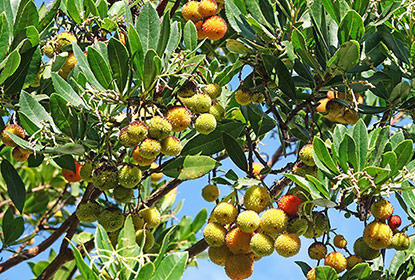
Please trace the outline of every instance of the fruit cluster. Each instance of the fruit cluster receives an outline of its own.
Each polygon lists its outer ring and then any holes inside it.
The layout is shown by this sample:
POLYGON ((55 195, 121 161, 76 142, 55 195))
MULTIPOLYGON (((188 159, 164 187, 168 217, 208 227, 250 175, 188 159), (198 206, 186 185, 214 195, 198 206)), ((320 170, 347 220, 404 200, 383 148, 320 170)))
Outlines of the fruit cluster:
POLYGON ((18 125, 14 124, 13 124, 6 126, 3 130, 1 134, 1 139, 4 145, 6 146, 13 147, 12 155, 13 159, 17 161, 22 162, 28 159, 31 153, 31 151, 23 148, 19 146, 13 141, 8 133, 10 133, 18 137, 23 139, 26 137, 26 133, 24 129, 18 125))
POLYGON ((199 40, 207 39, 215 41, 221 39, 226 34, 227 30, 227 25, 224 19, 217 15, 223 7, 223 3, 218 3, 214 0, 201 0, 200 2, 196 1, 190 1, 185 4, 182 9, 182 16, 186 21, 191 20, 195 24, 197 31, 197 36, 199 40))
POLYGON ((241 88, 236 91, 234 95, 235 97, 236 102, 241 105, 247 105, 251 103, 258 104, 259 104, 263 103, 265 99, 264 95, 260 92, 257 92, 253 93, 247 88, 241 88))

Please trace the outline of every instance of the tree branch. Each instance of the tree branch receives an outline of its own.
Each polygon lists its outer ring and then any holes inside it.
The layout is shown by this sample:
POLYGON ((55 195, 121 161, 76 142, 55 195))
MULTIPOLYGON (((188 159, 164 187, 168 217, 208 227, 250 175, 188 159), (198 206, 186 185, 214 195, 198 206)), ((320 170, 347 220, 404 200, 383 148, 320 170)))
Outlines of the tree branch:
POLYGON ((163 197, 168 193, 175 188, 181 183, 184 181, 177 179, 172 179, 164 185, 162 186, 158 189, 151 195, 145 200, 143 201, 143 205, 149 206, 150 207, 152 206, 163 197))

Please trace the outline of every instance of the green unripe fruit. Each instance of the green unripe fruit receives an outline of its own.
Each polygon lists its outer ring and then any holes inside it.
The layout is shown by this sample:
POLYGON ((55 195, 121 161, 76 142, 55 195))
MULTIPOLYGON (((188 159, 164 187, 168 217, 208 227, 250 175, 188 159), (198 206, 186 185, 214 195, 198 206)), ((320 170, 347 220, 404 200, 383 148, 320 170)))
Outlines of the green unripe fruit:
POLYGON ((252 103, 257 104, 262 104, 265 100, 265 98, 263 94, 259 92, 255 92, 252 96, 252 98, 251 96, 252 103))
POLYGON ((347 270, 350 270, 356 265, 363 262, 363 259, 361 257, 354 255, 352 255, 347 258, 347 270))
POLYGON ((240 89, 235 92, 235 99, 238 104, 243 105, 247 105, 251 103, 252 101, 252 94, 250 90, 246 88, 242 88, 244 89, 240 89))
POLYGON ((333 242, 334 246, 341 249, 345 248, 347 244, 347 240, 345 239, 343 235, 336 235, 334 238, 333 242))
POLYGON ((152 159, 156 157, 160 154, 161 150, 161 143, 155 139, 149 138, 147 138, 140 144, 139 149, 140 155, 144 158, 148 159, 152 159))
POLYGON ((354 253, 365 260, 372 260, 378 257, 380 253, 380 251, 379 250, 375 250, 369 247, 363 239, 363 236, 355 241, 353 248, 354 248, 354 253))
POLYGON ((177 95, 182 98, 186 98, 191 97, 196 94, 197 90, 197 89, 196 85, 192 82, 188 82, 187 84, 177 91, 177 95))
POLYGON ((215 103, 217 104, 211 106, 208 112, 214 116, 216 120, 220 120, 221 119, 224 117, 225 110, 219 103, 215 103))
POLYGON ((208 250, 208 255, 210 260, 214 263, 220 266, 224 266, 227 258, 232 255, 231 251, 229 249, 226 245, 224 245, 220 247, 214 247, 210 246, 208 250))
POLYGON ((221 224, 226 225, 231 223, 235 221, 237 214, 237 210, 235 206, 229 203, 225 202, 221 202, 214 208, 211 214, 211 217, 216 221, 221 224))
POLYGON ((145 238, 143 248, 146 251, 150 249, 154 246, 154 237, 152 233, 148 230, 147 229, 145 230, 141 229, 136 231, 136 243, 140 246, 142 245, 143 241, 144 237, 145 238))
POLYGON ((70 45, 74 42, 75 44, 77 41, 77 40, 75 36, 72 33, 68 32, 63 32, 59 34, 58 33, 56 40, 55 47, 58 52, 61 52, 65 46, 70 45))
POLYGON ((309 176, 317 177, 317 171, 318 171, 316 166, 308 166, 303 163, 304 162, 300 162, 294 165, 292 172, 293 170, 293 174, 295 174, 299 176, 306 177, 306 175, 311 175, 309 176))
POLYGON ((272 254, 274 249, 274 239, 271 237, 263 233, 255 233, 251 239, 250 243, 250 247, 254 254, 260 257, 268 256, 272 254))
POLYGON ((315 163, 313 157, 313 148, 312 144, 307 144, 303 146, 299 153, 299 157, 300 159, 305 165, 310 166, 315 166, 315 163))
POLYGON ((233 39, 227 39, 226 42, 226 47, 231 53, 240 54, 246 54, 250 52, 250 50, 241 42, 237 40, 233 39))
POLYGON ((148 130, 146 126, 142 123, 138 121, 134 121, 120 131, 119 138, 122 145, 126 147, 132 147, 136 146, 147 137, 148 133, 148 130))
POLYGON ((303 235, 307 238, 313 238, 315 233, 316 238, 320 237, 321 236, 328 230, 329 230, 329 226, 327 217, 320 213, 313 213, 313 223, 309 222, 307 231, 303 235))
POLYGON ((212 247, 220 247, 224 245, 225 243, 225 239, 227 232, 225 228, 220 224, 215 222, 211 222, 206 225, 206 226, 203 231, 203 235, 206 242, 212 247))
POLYGON ((117 186, 113 191, 113 196, 116 201, 120 203, 128 203, 130 202, 132 197, 133 197, 133 189, 129 188, 125 188, 121 186, 117 186))
POLYGON ((210 202, 216 201, 219 198, 220 192, 217 186, 212 184, 205 186, 202 190, 202 197, 203 197, 205 201, 210 202))
POLYGON ((144 220, 141 216, 140 214, 136 213, 132 213, 131 215, 134 227, 136 231, 143 228, 144 224, 144 220))
POLYGON ((117 246, 118 242, 118 240, 119 234, 121 230, 120 229, 118 230, 113 232, 109 232, 107 233, 110 241, 113 247, 115 248, 117 246))
POLYGON ((190 98, 180 98, 180 99, 182 102, 187 108, 188 109, 192 112, 195 113, 195 101, 193 97, 188 97, 190 98))
POLYGON ((253 186, 252 186, 245 192, 244 197, 244 204, 247 210, 252 210, 258 213, 259 213, 266 209, 270 203, 271 199, 267 189, 261 186, 257 185, 253 186))
POLYGON ((102 209, 100 205, 95 202, 89 201, 88 202, 79 204, 79 205, 76 211, 76 215, 81 222, 91 223, 97 220, 100 213, 102 209))
POLYGON ((105 165, 103 165, 98 168, 94 170, 92 179, 92 183, 93 183, 95 187, 102 191, 103 191, 115 188, 118 184, 118 171, 116 167, 105 165))
POLYGON ((319 242, 316 242, 311 245, 310 246, 308 250, 309 257, 312 259, 317 260, 323 259, 326 255, 327 253, 327 249, 325 245, 323 243, 319 242))
POLYGON ((300 236, 306 233, 308 228, 308 222, 306 219, 302 218, 295 218, 290 220, 287 226, 287 229, 286 229, 288 233, 294 233, 300 236))
POLYGON ((400 232, 399 232, 394 235, 393 234, 391 246, 398 251, 401 251, 406 250, 409 248, 410 244, 410 239, 407 234, 400 232))
POLYGON ((260 219, 258 214, 254 211, 250 210, 248 210, 241 212, 237 217, 236 224, 239 228, 242 231, 248 233, 255 232, 253 231, 257 230, 260 224, 260 219))
POLYGON ((83 181, 88 182, 92 182, 92 178, 93 164, 91 161, 88 161, 81 167, 80 172, 80 176, 83 181))
POLYGON ((125 188, 133 188, 138 185, 141 180, 142 175, 141 171, 138 167, 134 166, 124 165, 120 170, 118 173, 118 180, 121 186, 125 188))
POLYGON ((194 109, 196 113, 205 113, 209 112, 209 110, 212 104, 212 101, 208 94, 197 94, 192 97, 194 101, 194 109))
POLYGON ((288 217, 284 211, 280 209, 277 209, 273 208, 268 210, 263 213, 260 219, 260 227, 263 232, 271 236, 275 236, 282 232, 286 229, 288 222, 288 217))
POLYGON ((116 231, 121 228, 124 224, 124 218, 123 214, 121 210, 117 208, 107 208, 101 211, 101 212, 98 216, 98 223, 108 232, 112 232, 116 231))
POLYGON ((207 135, 214 131, 215 130, 217 125, 215 117, 211 114, 207 113, 203 113, 205 114, 202 114, 196 119, 195 124, 195 129, 201 134, 207 135))
POLYGON ((139 215, 143 218, 146 225, 146 228, 154 228, 158 226, 161 222, 161 217, 160 213, 156 208, 152 207, 150 208, 143 209, 139 211, 139 215))
POLYGON ((204 89, 204 93, 208 95, 211 99, 215 99, 219 97, 221 95, 222 89, 220 85, 216 83, 212 83, 207 85, 206 86, 204 89))
POLYGON ((181 141, 177 138, 173 136, 170 136, 165 139, 161 141, 161 153, 162 153, 167 156, 178 156, 181 152, 183 147, 182 146, 181 141))
POLYGON ((50 58, 53 58, 54 54, 54 48, 52 44, 49 43, 45 45, 42 49, 43 54, 50 58))
POLYGON ((151 137, 156 138, 154 139, 160 140, 164 139, 168 137, 172 131, 172 126, 169 121, 165 118, 158 116, 154 116, 156 117, 151 118, 148 123, 148 131, 151 137))

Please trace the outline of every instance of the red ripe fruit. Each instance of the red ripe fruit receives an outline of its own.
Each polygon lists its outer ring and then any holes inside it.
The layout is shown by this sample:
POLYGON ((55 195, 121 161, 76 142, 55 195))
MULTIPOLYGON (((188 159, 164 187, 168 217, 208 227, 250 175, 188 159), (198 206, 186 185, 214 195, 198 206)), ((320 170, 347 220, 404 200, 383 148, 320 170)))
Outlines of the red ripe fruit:
POLYGON ((76 170, 76 174, 72 171, 70 170, 62 169, 62 174, 65 179, 69 182, 77 182, 81 180, 80 174, 80 170, 82 166, 81 164, 77 163, 75 165, 76 170))
POLYGON ((391 216, 388 220, 388 225, 389 225, 391 229, 395 229, 399 227, 401 224, 401 219, 398 215, 395 215, 391 216))
POLYGON ((279 199, 278 204, 278 208, 282 210, 288 215, 293 216, 297 215, 297 213, 299 209, 299 207, 302 202, 302 201, 298 196, 294 195, 284 195, 279 199))

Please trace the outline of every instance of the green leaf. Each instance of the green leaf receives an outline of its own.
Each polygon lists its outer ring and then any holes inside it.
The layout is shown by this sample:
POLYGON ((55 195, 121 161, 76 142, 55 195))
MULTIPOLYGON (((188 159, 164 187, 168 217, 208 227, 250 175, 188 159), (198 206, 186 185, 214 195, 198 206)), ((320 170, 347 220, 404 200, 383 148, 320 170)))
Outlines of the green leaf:
POLYGON ((142 45, 143 53, 147 53, 149 49, 157 50, 157 47, 160 35, 160 30, 161 26, 159 17, 156 10, 152 6, 151 2, 146 2, 142 8, 140 14, 136 23, 136 29, 140 38, 142 45))
POLYGON ((348 163, 350 163, 356 171, 359 171, 358 158, 358 152, 356 148, 356 143, 354 139, 349 135, 345 133, 343 141, 341 143, 338 151, 339 163, 343 171, 343 172, 347 172, 348 168, 349 168, 348 163))
POLYGON ((153 274, 155 270, 155 267, 153 263, 152 262, 148 262, 143 266, 141 267, 137 276, 135 279, 136 280, 146 279, 150 279, 153 274))
POLYGON ((296 97, 296 92, 294 84, 290 73, 285 65, 281 60, 274 56, 268 55, 263 55, 262 58, 266 69, 269 76, 277 75, 278 79, 278 83, 277 84, 281 91, 294 100, 296 97))
MULTIPOLYGON (((106 256, 104 257, 99 257, 100 262, 106 262, 113 254, 114 249, 113 248, 110 242, 110 240, 107 234, 107 233, 102 226, 98 224, 97 228, 96 228, 94 241, 95 247, 100 252, 99 256, 106 256)), ((117 271, 117 267, 113 262, 109 267, 109 273, 115 275, 117 271)))
POLYGON ((257 136, 258 137, 259 137, 265 134, 273 129, 276 125, 275 121, 265 113, 263 111, 260 105, 249 104, 249 105, 245 107, 247 110, 248 119, 253 130, 257 136))
MULTIPOLYGON (((361 118, 354 126, 353 129, 353 135, 352 135, 354 139, 356 144, 357 159, 358 165, 354 167, 356 171, 359 171, 363 169, 365 165, 368 149, 368 135, 366 126, 361 118)), ((342 150, 339 151, 343 152, 342 150)))
POLYGON ((410 91, 410 86, 408 82, 404 81, 403 81, 399 83, 398 83, 393 89, 389 97, 389 102, 391 103, 398 104, 406 100, 409 95, 410 91))
POLYGON ((166 165, 164 169, 163 168, 163 173, 167 176, 179 179, 180 180, 189 180, 198 178, 203 176, 212 170, 220 165, 217 161, 207 156, 182 156, 173 161, 166 165))
POLYGON ((162 23, 161 24, 160 37, 158 42, 157 51, 159 57, 163 57, 163 55, 166 49, 166 47, 170 39, 171 25, 171 21, 169 16, 167 15, 169 14, 165 14, 163 17, 162 23))
MULTIPOLYGON (((5 12, 1 13, 0 14, 0 61, 2 61, 6 55, 9 45, 9 40, 11 36, 10 26, 9 26, 5 12)), ((4 1, 7 2, 9 1, 4 1)))
POLYGON ((56 15, 61 3, 61 0, 57 0, 53 3, 52 7, 49 8, 47 12, 40 20, 37 26, 37 28, 40 34, 46 27, 47 27, 54 18, 56 15))
POLYGON ((135 69, 138 73, 141 78, 143 77, 144 57, 144 55, 141 41, 139 36, 137 32, 132 25, 128 25, 128 40, 130 47, 134 64, 133 65, 135 69))
POLYGON ((73 157, 70 155, 64 155, 57 157, 53 158, 53 161, 59 166, 64 169, 69 170, 75 173, 76 171, 75 161, 73 157))
POLYGON ((245 15, 241 13, 241 11, 236 4, 232 1, 225 1, 225 8, 226 16, 231 27, 238 33, 242 36, 251 41, 255 41, 256 33, 254 29, 253 29, 245 19, 245 15))
POLYGON ((369 155, 368 162, 368 166, 372 165, 375 166, 379 164, 381 160, 384 150, 385 146, 389 139, 390 135, 390 127, 383 127, 378 134, 372 134, 377 136, 373 146, 371 144, 371 147, 373 147, 371 154, 369 155))
MULTIPOLYGON (((15 71, 17 70, 20 63, 20 60, 21 58, 19 53, 18 50, 14 50, 14 51, 10 53, 6 60, 4 67, 0 75, 0 84, 1 84, 9 77, 14 74, 15 71)), ((2 64, 5 62, 3 61, 1 64, 2 64)), ((2 68, 0 64, 0 69, 2 68)))
POLYGON ((333 75, 333 76, 339 74, 344 74, 351 70, 359 61, 360 55, 360 47, 358 42, 353 40, 345 43, 338 49, 334 55, 327 64, 327 72, 333 75))
POLYGON ((76 247, 70 240, 69 242, 72 247, 75 260, 77 268, 78 268, 80 273, 83 277, 84 279, 93 280, 99 280, 99 278, 96 274, 86 263, 83 259, 83 258, 80 252, 76 247))
POLYGON ((151 280, 177 280, 181 279, 184 272, 185 267, 188 257, 188 252, 178 252, 169 255, 162 261, 160 265, 156 270, 151 280))
POLYGON ((325 144, 319 137, 314 137, 313 142, 314 160, 317 162, 315 163, 320 162, 332 172, 337 175, 338 173, 339 175, 339 171, 332 158, 325 144))
POLYGON ((301 269, 305 277, 307 275, 308 271, 310 271, 312 268, 306 263, 302 261, 294 261, 301 269))
POLYGON ((310 54, 307 47, 305 38, 301 32, 298 29, 294 28, 292 35, 292 42, 295 52, 311 67, 315 70, 319 71, 321 67, 320 66, 316 59, 310 54))
POLYGON ((23 234, 24 230, 24 221, 22 217, 20 217, 14 218, 13 213, 10 207, 9 207, 5 213, 2 220, 2 230, 4 234, 3 245, 7 245, 12 243, 16 240, 23 234))
POLYGON ((371 269, 367 263, 361 263, 356 265, 350 270, 341 277, 341 280, 352 280, 367 279, 367 277, 371 275, 372 270, 371 269))
POLYGON ((316 280, 334 280, 338 279, 338 276, 336 272, 333 267, 327 266, 319 266, 317 267, 316 268, 315 274, 316 276, 316 280))
POLYGON ((397 155, 392 151, 388 151, 390 152, 387 152, 382 155, 382 159, 381 166, 382 168, 386 168, 389 164, 389 167, 392 171, 395 167, 397 162, 397 155))
POLYGON ((193 233, 197 233, 203 226, 206 222, 207 218, 207 211, 204 207, 203 209, 199 211, 199 212, 196 216, 191 224, 191 229, 193 233))
POLYGON ((269 1, 265 0, 250 0, 252 1, 247 1, 245 2, 249 11, 250 15, 259 23, 270 28, 272 28, 272 24, 275 24, 275 19, 273 15, 273 9, 269 1))
POLYGON ((185 24, 183 36, 184 38, 184 43, 187 50, 193 51, 197 46, 197 31, 195 26, 193 22, 191 21, 187 21, 187 23, 185 24))
POLYGON ((14 204, 17 209, 22 213, 24 205, 26 198, 26 191, 25 186, 22 180, 16 170, 13 166, 7 159, 3 159, 1 165, 1 172, 4 180, 7 186, 7 190, 11 200, 14 204))
POLYGON ((68 102, 58 94, 53 93, 50 97, 50 103, 51 115, 55 123, 59 130, 73 139, 76 139, 78 132, 78 114, 74 108, 70 109, 70 106, 68 106, 68 102))
POLYGON ((180 42, 181 36, 181 29, 180 29, 177 21, 175 21, 171 26, 169 38, 165 51, 164 50, 163 64, 167 64, 171 56, 174 51, 178 46, 180 42))
POLYGON ((349 10, 345 16, 343 18, 339 26, 338 33, 338 39, 340 44, 342 44, 350 40, 354 40, 359 41, 363 36, 365 32, 364 24, 362 18, 357 12, 353 10, 349 10))
POLYGON ((112 80, 112 76, 108 65, 106 61, 99 51, 92 47, 88 47, 88 51, 87 58, 92 71, 100 84, 105 88, 108 89, 112 80))
POLYGON ((76 44, 73 43, 72 46, 73 51, 75 55, 75 57, 77 61, 77 66, 79 66, 81 70, 87 79, 88 83, 89 83, 98 90, 101 91, 105 90, 105 89, 98 81, 89 66, 88 61, 80 47, 76 44))
POLYGON ((238 166, 242 171, 247 172, 248 167, 247 162, 247 160, 243 150, 239 143, 231 136, 225 132, 222 133, 222 138, 223 144, 227 152, 227 153, 236 166, 238 166))
POLYGON ((14 23, 14 35, 16 35, 27 27, 33 25, 33 26, 37 26, 38 25, 39 17, 36 5, 33 0, 22 0, 19 5, 19 6, 14 23))
POLYGON ((144 62, 143 81, 144 89, 147 91, 151 89, 154 84, 156 78, 158 74, 157 65, 157 61, 160 61, 160 58, 158 57, 156 52, 152 49, 151 49, 146 53, 144 62))
POLYGON ((294 182, 299 186, 309 193, 310 193, 313 198, 313 199, 323 197, 323 195, 321 195, 319 190, 315 187, 313 183, 309 181, 305 178, 294 174, 281 174, 288 178, 294 182))
POLYGON ((55 126, 52 118, 51 117, 41 104, 29 94, 23 91, 20 96, 20 101, 19 101, 21 113, 22 111, 35 125, 39 127, 43 127, 44 126, 44 122, 49 122, 52 127, 54 127, 55 126))
MULTIPOLYGON (((126 259, 125 264, 126 267, 130 267, 132 268, 136 266, 138 261, 135 257, 139 252, 139 248, 136 242, 135 230, 132 219, 131 215, 128 215, 126 219, 123 227, 120 233, 119 240, 117 246, 117 251, 120 255, 126 259)), ((129 269, 122 269, 121 272, 121 278, 129 279, 132 274, 129 269)))
POLYGON ((123 92, 127 82, 128 76, 128 68, 129 66, 128 61, 129 59, 127 50, 125 46, 118 40, 113 37, 111 37, 108 44, 108 56, 110 65, 112 70, 113 76, 120 91, 123 92))
POLYGON ((413 145, 413 141, 409 139, 404 141, 402 141, 394 150, 395 155, 396 154, 397 158, 397 162, 395 167, 392 171, 391 169, 391 174, 392 176, 402 169, 410 160, 412 157, 413 153, 412 149, 413 145))
MULTIPOLYGON (((154 271, 154 268, 158 268, 158 267, 163 259, 168 249, 168 246, 170 241, 170 237, 174 232, 176 230, 176 226, 172 226, 169 230, 165 235, 161 244, 160 251, 159 249, 158 255, 154 262, 153 269, 154 271)), ((144 279, 149 279, 147 278, 141 278, 144 279)))
POLYGON ((67 0, 66 2, 66 6, 68 14, 72 19, 75 23, 80 24, 81 24, 82 20, 80 16, 81 14, 75 2, 75 0, 67 0))

